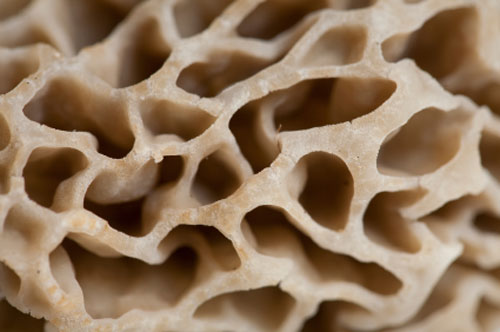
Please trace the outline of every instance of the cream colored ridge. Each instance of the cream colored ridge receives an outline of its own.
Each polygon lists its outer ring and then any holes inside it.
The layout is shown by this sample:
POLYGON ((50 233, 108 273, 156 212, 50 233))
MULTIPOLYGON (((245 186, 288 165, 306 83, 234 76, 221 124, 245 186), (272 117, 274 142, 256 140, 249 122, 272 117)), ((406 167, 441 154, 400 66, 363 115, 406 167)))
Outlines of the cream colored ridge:
POLYGON ((2 0, 0 10, 0 331, 495 331, 500 328, 500 20, 500 1, 490 0, 2 0))

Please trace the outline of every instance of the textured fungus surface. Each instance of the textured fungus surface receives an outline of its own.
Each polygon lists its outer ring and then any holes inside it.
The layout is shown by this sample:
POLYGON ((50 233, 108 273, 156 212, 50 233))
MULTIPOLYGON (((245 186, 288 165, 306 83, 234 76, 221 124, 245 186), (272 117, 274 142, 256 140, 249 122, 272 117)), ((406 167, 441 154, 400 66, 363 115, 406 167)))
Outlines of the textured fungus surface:
POLYGON ((159 331, 283 331, 437 331, 450 332, 499 331, 500 325, 500 1, 492 0, 0 0, 0 331, 159 331))

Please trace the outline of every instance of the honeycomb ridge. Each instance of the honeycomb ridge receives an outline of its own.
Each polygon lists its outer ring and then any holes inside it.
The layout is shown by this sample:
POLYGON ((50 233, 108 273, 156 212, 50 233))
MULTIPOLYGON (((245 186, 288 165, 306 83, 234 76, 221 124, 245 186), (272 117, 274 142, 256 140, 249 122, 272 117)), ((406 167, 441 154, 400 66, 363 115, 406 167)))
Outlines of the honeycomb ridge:
POLYGON ((310 0, 88 0, 10 0, 0 3, 0 211, 0 330, 67 331, 490 331, 500 328, 500 104, 500 4, 495 0, 310 0))

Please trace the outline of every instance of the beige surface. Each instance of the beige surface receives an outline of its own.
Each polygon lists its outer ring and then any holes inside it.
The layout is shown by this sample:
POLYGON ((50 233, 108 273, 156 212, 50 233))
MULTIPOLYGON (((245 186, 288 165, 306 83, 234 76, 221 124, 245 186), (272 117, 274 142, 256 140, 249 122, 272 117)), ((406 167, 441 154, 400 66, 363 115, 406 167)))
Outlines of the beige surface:
MULTIPOLYGON (((500 2, 493 0, 272 0, 264 1, 243 0, 0 0, 0 183, 0 296, 20 311, 45 320, 45 331, 493 331, 500 328, 500 37, 500 2)), ((0 302, 0 327, 40 330, 42 322, 16 312, 4 301, 0 302)))

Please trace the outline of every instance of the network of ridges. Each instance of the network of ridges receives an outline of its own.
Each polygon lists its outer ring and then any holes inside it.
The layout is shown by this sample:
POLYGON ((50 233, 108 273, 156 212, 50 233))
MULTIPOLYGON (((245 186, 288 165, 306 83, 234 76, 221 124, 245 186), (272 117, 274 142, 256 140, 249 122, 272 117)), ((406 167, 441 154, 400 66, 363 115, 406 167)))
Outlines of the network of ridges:
MULTIPOLYGON (((237 1, 11 0, 0 3, 0 92, 0 226, 0 295, 20 311, 47 320, 47 330, 78 331, 194 331, 211 330, 272 331, 398 328, 404 330, 487 330, 499 324, 500 289, 498 285, 499 212, 498 196, 500 129, 500 66, 498 56, 499 7, 495 1, 449 0, 237 1)), ((23 317, 3 301, 0 313, 13 317, 0 323, 42 327, 42 322, 23 317)))

